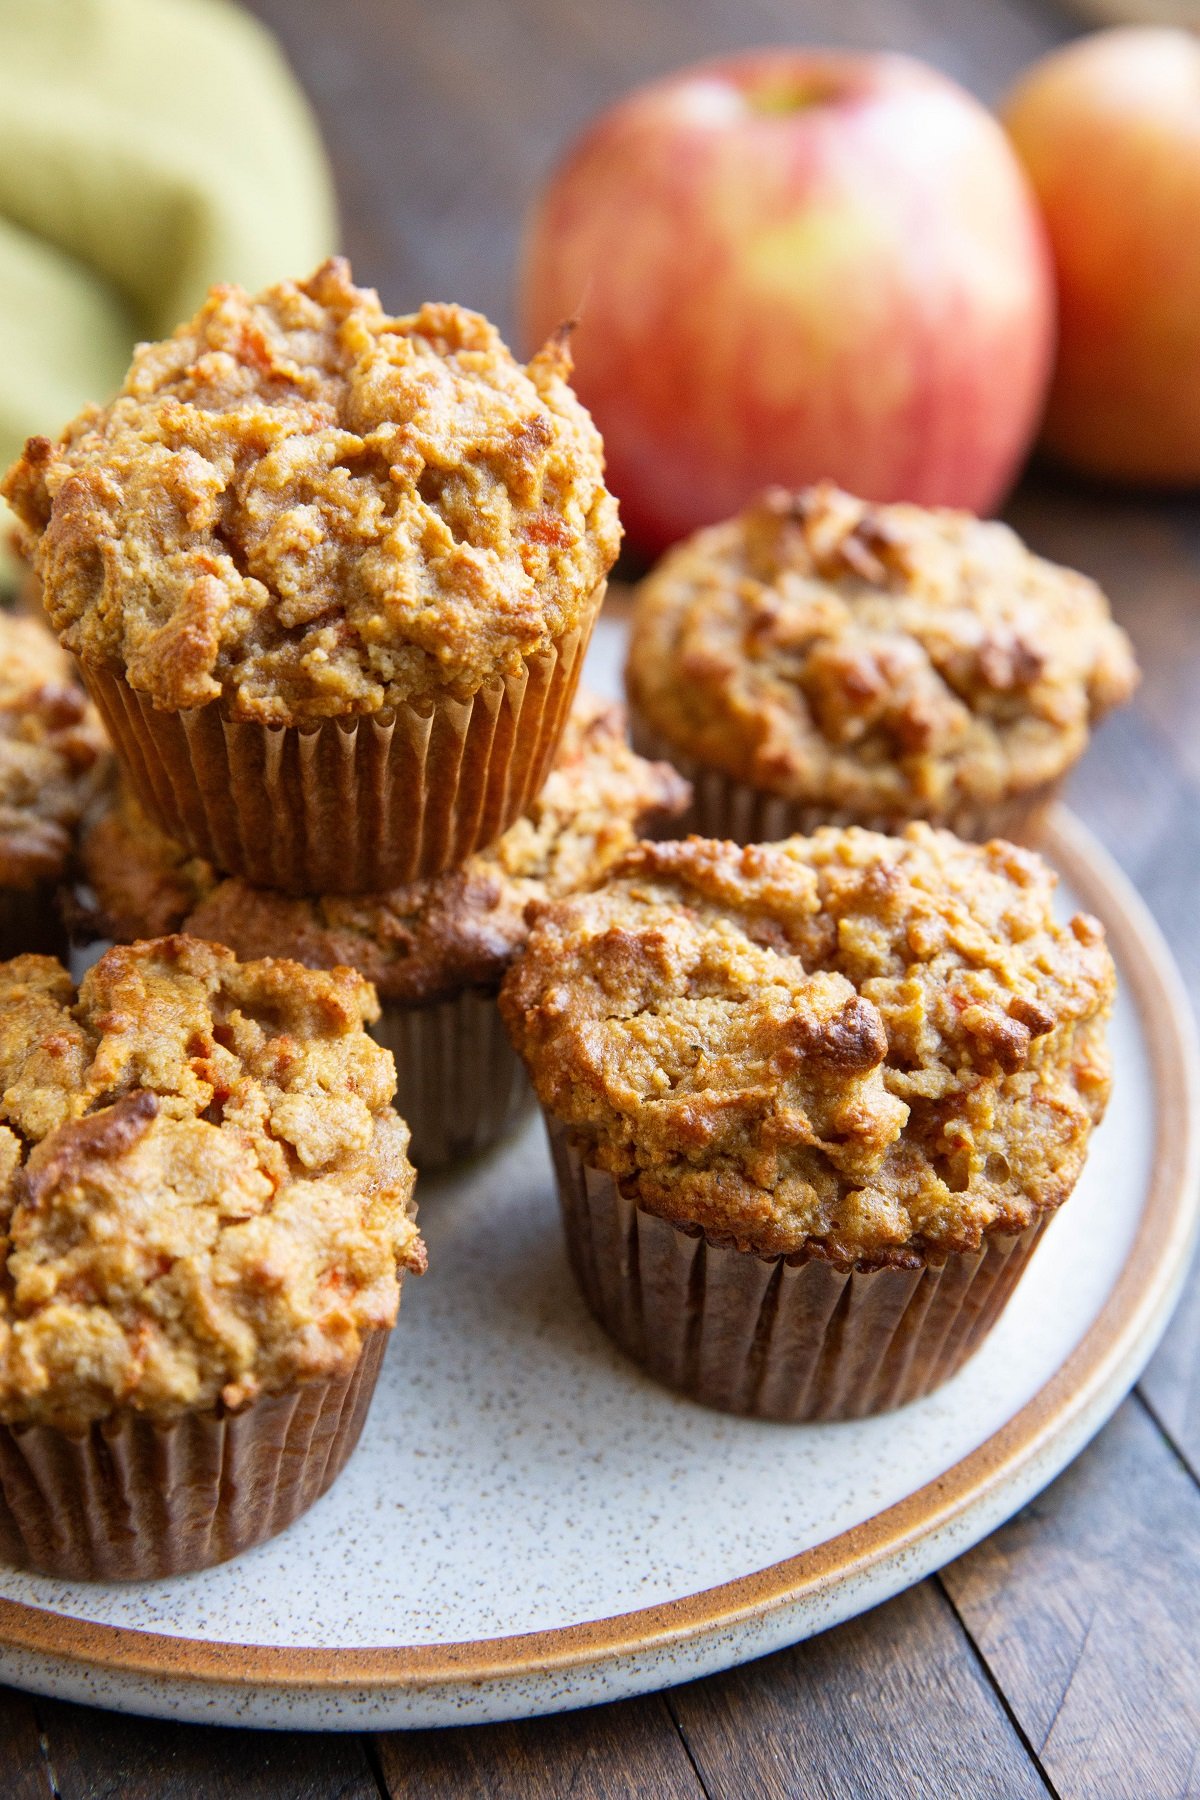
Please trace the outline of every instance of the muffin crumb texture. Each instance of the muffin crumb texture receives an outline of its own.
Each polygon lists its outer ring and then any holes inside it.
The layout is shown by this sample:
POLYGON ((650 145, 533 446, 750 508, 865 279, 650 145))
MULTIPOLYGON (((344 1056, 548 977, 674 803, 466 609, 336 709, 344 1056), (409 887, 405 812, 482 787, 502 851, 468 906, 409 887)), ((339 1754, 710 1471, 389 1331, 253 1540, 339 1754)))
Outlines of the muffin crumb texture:
POLYGON ((25 891, 62 877, 69 861, 77 825, 108 771, 109 755, 100 722, 63 651, 36 621, 0 613, 0 886, 25 891))
POLYGON ((959 512, 865 503, 827 484, 795 494, 772 489, 738 518, 700 532, 670 552, 639 589, 628 671, 630 697, 649 725, 679 749, 753 787, 866 820, 880 816, 942 818, 965 804, 990 804, 1053 783, 1086 747, 1090 726, 1131 693, 1138 677, 1130 647, 1095 582, 1031 554, 1007 526, 959 512))
POLYGON ((615 502, 604 487, 601 439, 569 386, 570 354, 557 338, 522 368, 483 316, 436 303, 400 319, 386 315, 373 291, 354 286, 347 263, 334 258, 303 283, 283 282, 252 298, 234 286, 214 288, 196 317, 164 342, 140 346, 121 393, 107 408, 84 411, 56 442, 33 438, 3 483, 42 581, 47 612, 70 650, 121 675, 163 709, 187 709, 220 699, 231 718, 283 724, 369 713, 447 693, 467 697, 492 677, 519 674, 524 660, 583 622, 620 542, 615 502))
POLYGON ((685 809, 689 786, 669 765, 646 762, 628 747, 621 708, 588 695, 578 696, 549 778, 529 809, 496 843, 440 877, 373 896, 293 898, 221 876, 151 824, 127 790, 89 829, 82 846, 84 870, 98 902, 100 934, 126 940, 178 929, 225 944, 246 958, 281 952, 318 969, 347 963, 369 977, 385 1002, 427 1006, 467 989, 493 990, 527 935, 527 908, 590 885, 651 826, 685 809))
POLYGON ((180 936, 112 950, 86 975, 78 991, 54 958, 22 956, 0 966, 0 1174, 4 1196, 4 1261, 0 1295, 0 1421, 41 1422, 72 1432, 123 1408, 166 1420, 186 1410, 242 1407, 258 1396, 348 1369, 359 1356, 363 1333, 395 1322, 401 1268, 423 1268, 424 1249, 414 1222, 406 1127, 391 1108, 393 1061, 361 1028, 377 1011, 368 985, 348 969, 320 975, 283 960, 239 964, 229 951, 180 936))
POLYGON ((646 1210, 748 1251, 822 1256, 842 1267, 915 1266, 979 1247, 987 1233, 1018 1233, 1071 1192, 1110 1088, 1105 1031, 1115 976, 1100 924, 1085 915, 1060 925, 1050 911, 1055 877, 1038 857, 999 840, 977 847, 918 823, 897 839, 851 828, 749 848, 697 838, 636 848, 594 892, 560 901, 542 912, 501 993, 501 1010, 546 1110, 564 1122, 585 1160, 611 1173, 646 1210))

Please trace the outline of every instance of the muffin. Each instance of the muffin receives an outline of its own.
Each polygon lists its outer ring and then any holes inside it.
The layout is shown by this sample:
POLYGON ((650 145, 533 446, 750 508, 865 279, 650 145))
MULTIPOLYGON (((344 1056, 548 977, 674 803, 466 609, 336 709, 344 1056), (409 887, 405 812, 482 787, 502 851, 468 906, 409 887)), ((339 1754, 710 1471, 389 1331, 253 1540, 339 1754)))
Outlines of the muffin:
POLYGON ((68 872, 79 821, 106 777, 110 758, 97 713, 71 671, 69 660, 45 629, 32 620, 0 613, 0 958, 29 951, 56 951, 64 947, 64 935, 54 903, 55 888, 68 872))
POLYGON ((553 771, 529 809, 489 850, 477 853, 457 870, 376 896, 296 899, 223 877, 152 825, 127 789, 84 835, 81 860, 94 900, 94 928, 104 936, 126 941, 178 929, 221 942, 243 956, 282 954, 319 969, 348 963, 374 982, 382 1005, 373 1033, 395 1054, 398 1076, 397 1106, 412 1129, 412 1160, 426 1172, 480 1151, 504 1135, 530 1101, 528 1084, 500 1023, 494 1000, 503 972, 527 936, 526 911, 531 904, 587 887, 648 828, 687 806, 688 786, 669 766, 646 763, 628 748, 620 708, 580 695, 568 722, 553 771))
POLYGON ((19 518, 51 622, 77 658, 139 800, 160 826, 218 867, 286 892, 363 893, 434 875, 494 840, 525 808, 548 772, 620 535, 615 502, 604 487, 601 439, 568 385, 571 358, 560 336, 522 368, 485 318, 448 304, 392 319, 337 259, 301 283, 284 282, 253 298, 237 287, 216 287, 196 317, 165 342, 140 346, 119 398, 80 415, 56 442, 33 438, 1 486, 19 518))
POLYGON ((894 838, 851 827, 751 848, 697 838, 635 848, 594 891, 546 906, 501 991, 500 1008, 546 1113, 572 1264, 590 1308, 620 1346, 657 1378, 716 1408, 785 1420, 858 1418, 924 1396, 961 1366, 994 1324, 1054 1212, 1072 1191, 1111 1084, 1104 1028, 1114 990, 1114 969, 1096 920, 1054 921, 1052 873, 1033 853, 998 840, 978 847, 919 823, 894 838))
POLYGON ((397 1308, 402 1272, 423 1267, 405 1125, 392 1109, 392 1059, 361 1030, 376 1009, 369 985, 347 968, 320 974, 282 960, 241 963, 226 949, 181 936, 112 949, 75 989, 56 959, 27 955, 0 965, 0 1148, 5 1198, 4 1279, 0 1293, 0 1556, 62 1577, 120 1579, 176 1574, 223 1560, 280 1531, 328 1488, 355 1447, 397 1308))
POLYGON ((962 513, 899 505, 871 506, 826 484, 795 494, 770 490, 738 518, 698 533, 669 552, 638 590, 627 673, 635 744, 649 754, 669 756, 695 784, 692 829, 742 842, 773 840, 833 823, 896 831, 918 817, 980 841, 996 834, 1036 841, 1040 818, 1103 712, 1128 698, 1138 677, 1128 640, 1111 619, 1104 596, 1091 580, 1031 555, 1009 528, 962 513))

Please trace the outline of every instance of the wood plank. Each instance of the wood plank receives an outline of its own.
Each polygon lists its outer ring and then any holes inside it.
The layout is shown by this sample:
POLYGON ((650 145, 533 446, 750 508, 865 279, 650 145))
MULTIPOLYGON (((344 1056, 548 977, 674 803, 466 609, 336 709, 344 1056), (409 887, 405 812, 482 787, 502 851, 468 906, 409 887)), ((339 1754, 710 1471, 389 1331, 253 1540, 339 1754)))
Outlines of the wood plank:
POLYGON ((282 1733, 205 1727, 129 1717, 55 1701, 38 1701, 38 1712, 46 1738, 49 1761, 60 1800, 379 1800, 379 1789, 361 1740, 353 1735, 282 1733))
POLYGON ((515 1724, 381 1735, 375 1740, 379 1767, 392 1800, 532 1800, 629 1800, 704 1800, 704 1792, 663 1698, 656 1697, 515 1724))
MULTIPOLYGON (((1038 551, 1094 576, 1109 595, 1117 616, 1134 641, 1144 678, 1134 706, 1143 718, 1154 723, 1170 751, 1159 772, 1168 785, 1181 774, 1200 782, 1200 735, 1196 730, 1195 695, 1200 675, 1200 503, 1193 500, 1161 501, 1044 481, 1020 490, 1008 512, 1015 526, 1038 551)), ((1104 749, 1110 727, 1104 726, 1095 741, 1089 761, 1114 760, 1104 749)))
POLYGON ((1022 1800, 1045 1796, 1046 1786, 987 1680, 945 1598, 928 1580, 877 1610, 809 1642, 738 1670, 679 1689, 668 1697, 702 1780, 711 1795, 753 1795, 764 1800, 793 1800, 802 1793, 826 1800, 877 1800, 877 1796, 906 1796, 906 1800, 1022 1800))
POLYGON ((942 1573, 946 1590, 1056 1790, 1077 1800, 1157 1800, 1200 1794, 1200 1494, 1139 1401, 1130 1399, 1096 1443, 1044 1494, 987 1541, 942 1573))
POLYGON ((27 1695, 8 1688, 0 1688, 0 1793, 8 1800, 54 1800, 49 1770, 40 1739, 40 1730, 33 1700, 27 1695))
POLYGON ((1164 1428, 1195 1479, 1200 1480, 1200 1269, 1194 1264, 1181 1301, 1159 1349, 1138 1385, 1155 1417, 1164 1428))

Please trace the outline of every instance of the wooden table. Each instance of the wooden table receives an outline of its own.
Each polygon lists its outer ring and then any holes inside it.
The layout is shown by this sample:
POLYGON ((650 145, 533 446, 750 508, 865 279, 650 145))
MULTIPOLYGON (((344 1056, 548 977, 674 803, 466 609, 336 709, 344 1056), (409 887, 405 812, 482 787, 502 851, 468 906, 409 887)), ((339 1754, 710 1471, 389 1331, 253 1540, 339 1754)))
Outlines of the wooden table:
MULTIPOLYGON (((1140 1387, 1081 1459, 1020 1516, 950 1568, 867 1616, 755 1665, 644 1700, 528 1724, 378 1737, 273 1735, 147 1723, 0 1690, 0 1793, 12 1800, 121 1796, 123 1800, 371 1800, 374 1796, 588 1797, 895 1796, 1012 1799, 1046 1794, 1144 1800, 1200 1793, 1200 1284, 1196 1279, 1140 1387)), ((991 101, 1026 62, 1074 28, 1068 14, 1030 0, 475 0, 255 0, 254 9, 278 30, 316 103, 334 156, 354 270, 400 311, 430 296, 478 305, 508 330, 515 241, 523 208, 564 142, 593 111, 632 84, 690 59, 744 45, 800 38, 906 49, 930 59, 991 101)), ((1200 984, 1200 503, 1131 499, 1035 478, 1016 497, 1011 517, 1037 548, 1097 575, 1135 641, 1146 677, 1135 706, 1106 725, 1073 786, 1072 801, 1135 878, 1170 938, 1195 1001, 1200 984)))

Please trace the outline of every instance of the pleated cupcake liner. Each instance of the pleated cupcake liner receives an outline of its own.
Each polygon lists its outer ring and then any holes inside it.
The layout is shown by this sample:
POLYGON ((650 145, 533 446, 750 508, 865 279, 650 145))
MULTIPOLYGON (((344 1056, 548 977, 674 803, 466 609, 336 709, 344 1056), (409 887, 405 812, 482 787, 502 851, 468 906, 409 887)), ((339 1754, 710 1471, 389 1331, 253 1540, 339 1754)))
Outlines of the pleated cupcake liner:
MULTIPOLYGON (((630 706, 630 725, 633 747, 644 756, 669 762, 693 784, 692 806, 675 824, 675 835, 697 834, 744 844, 778 841, 793 835, 810 835, 822 826, 860 827, 892 835, 902 832, 915 815, 821 807, 755 788, 699 761, 667 740, 630 706)), ((968 802, 920 815, 932 825, 952 831, 961 838, 983 843, 999 836, 1032 847, 1041 840, 1046 813, 1062 787, 1060 778, 988 804, 968 802)))
POLYGON ((162 828, 219 868, 257 885, 297 894, 372 893, 439 874, 499 837, 523 812, 544 783, 565 724, 604 589, 601 583, 580 626, 525 662, 519 674, 486 683, 471 699, 401 705, 378 715, 292 727, 230 720, 216 703, 187 711, 160 711, 111 669, 83 661, 82 676, 110 734, 119 763, 145 810, 162 828))
POLYGON ((371 1034, 394 1054, 397 1070, 396 1107, 411 1131, 410 1158, 424 1173, 442 1169, 482 1152, 508 1135, 534 1100, 523 1065, 508 1041, 496 1003, 495 993, 470 990, 430 1006, 408 1007, 386 1002, 371 1034))
POLYGON ((125 1410, 77 1435, 44 1425, 0 1426, 0 1559, 64 1579, 137 1580, 184 1574, 224 1561, 280 1533, 328 1490, 346 1463, 359 1440, 390 1333, 377 1328, 366 1334, 360 1356, 345 1374, 302 1384, 286 1394, 261 1397, 239 1412, 209 1409, 164 1424, 125 1410))
POLYGON ((895 1409, 932 1392, 964 1366, 999 1319, 1052 1214, 1045 1214, 1019 1235, 989 1236, 977 1253, 956 1255, 915 1269, 841 1270, 817 1257, 765 1256, 714 1243, 647 1212, 621 1192, 613 1176, 584 1162, 559 1121, 547 1120, 570 1259, 589 1309, 619 1347, 654 1378, 704 1404, 731 1413, 789 1422, 851 1420, 895 1409))
POLYGON ((57 903, 55 883, 41 882, 28 889, 0 888, 0 961, 28 953, 62 956, 66 953, 68 938, 66 928, 57 903))

